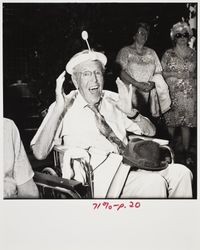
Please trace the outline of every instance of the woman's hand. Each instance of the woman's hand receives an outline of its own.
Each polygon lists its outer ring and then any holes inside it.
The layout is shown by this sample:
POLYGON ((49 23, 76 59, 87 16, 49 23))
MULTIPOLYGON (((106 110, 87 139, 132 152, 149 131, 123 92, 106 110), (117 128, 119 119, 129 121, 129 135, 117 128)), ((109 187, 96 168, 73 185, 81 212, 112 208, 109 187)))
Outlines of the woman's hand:
POLYGON ((155 82, 151 81, 148 81, 148 83, 144 82, 140 82, 142 90, 142 91, 147 92, 151 91, 154 87, 155 89, 155 82))
POLYGON ((153 87, 151 81, 150 83, 148 82, 139 82, 137 81, 129 75, 126 71, 122 70, 120 76, 123 82, 127 85, 131 84, 132 85, 137 89, 140 91, 149 92, 153 87))

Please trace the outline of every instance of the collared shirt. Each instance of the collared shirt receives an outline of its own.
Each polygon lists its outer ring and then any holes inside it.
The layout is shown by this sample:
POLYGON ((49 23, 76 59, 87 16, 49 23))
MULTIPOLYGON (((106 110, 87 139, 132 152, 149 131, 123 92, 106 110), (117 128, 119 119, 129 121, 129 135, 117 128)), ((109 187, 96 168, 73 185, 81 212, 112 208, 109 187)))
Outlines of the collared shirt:
MULTIPOLYGON (((63 136, 66 146, 73 146, 77 147, 86 148, 93 147, 103 151, 110 152, 117 152, 116 147, 107 140, 99 131, 97 127, 95 119, 95 115, 92 110, 87 107, 87 103, 79 93, 78 93, 72 107, 68 110, 60 124, 56 132, 53 143, 51 147, 52 149, 54 145, 61 145, 63 136)), ((145 131, 140 128, 137 123, 128 118, 123 112, 116 108, 114 104, 107 99, 110 98, 117 101, 118 99, 118 94, 110 91, 104 90, 102 100, 99 108, 100 112, 104 117, 106 121, 112 129, 118 138, 127 144, 127 140, 126 133, 128 131, 134 133, 138 135, 145 134, 145 131)), ((41 132, 48 121, 54 110, 55 102, 49 107, 49 110, 47 114, 34 137, 31 142, 31 145, 34 145, 40 135, 41 132)), ((143 120, 149 121, 147 118, 143 117, 143 120)), ((148 123, 146 129, 148 132, 148 123)))
MULTIPOLYGON (((64 142, 66 146, 78 146, 82 148, 86 148, 93 147, 100 150, 107 152, 118 152, 114 144, 113 144, 103 135, 102 135, 97 127, 95 115, 93 111, 87 106, 88 104, 83 98, 80 94, 78 94, 73 106, 66 114, 63 121, 63 127, 61 135, 64 137, 64 142)), ((111 99, 117 100, 118 96, 117 93, 112 92, 108 91, 103 91, 103 96, 101 102, 99 106, 99 111, 104 117, 106 121, 113 131, 118 138, 125 144, 127 144, 126 130, 138 134, 142 134, 141 130, 137 124, 132 122, 125 114, 118 109, 110 102, 109 102, 108 98, 113 98, 111 99)))
POLYGON ((20 136, 19 132, 15 124, 12 120, 4 118, 3 121, 3 126, 4 135, 3 133, 4 139, 3 137, 4 147, 4 161, 3 159, 4 167, 4 177, 8 177, 13 179, 16 183, 18 185, 24 184, 28 181, 33 177, 34 173, 28 159, 23 145, 20 136))

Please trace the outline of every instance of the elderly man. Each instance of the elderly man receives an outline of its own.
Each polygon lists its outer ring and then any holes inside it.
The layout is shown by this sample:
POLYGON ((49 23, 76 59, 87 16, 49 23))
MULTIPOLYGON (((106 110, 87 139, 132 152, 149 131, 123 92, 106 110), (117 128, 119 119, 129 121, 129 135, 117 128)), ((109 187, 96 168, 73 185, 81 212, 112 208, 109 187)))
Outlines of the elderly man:
POLYGON ((26 154, 24 147, 22 143, 18 129, 13 121, 4 117, 3 121, 4 151, 4 162, 3 160, 4 166, 4 198, 16 198, 14 199, 21 198, 39 198, 39 193, 36 185, 33 180, 34 173, 31 166, 26 154))
POLYGON ((65 79, 65 71, 57 78, 56 93, 56 101, 50 106, 49 111, 42 123, 31 143, 34 155, 39 159, 44 159, 52 149, 54 145, 59 145, 64 144, 68 151, 68 158, 65 154, 62 167, 65 177, 77 179, 84 179, 84 175, 80 166, 73 169, 64 165, 70 162, 69 158, 79 158, 71 149, 76 149, 80 154, 84 155, 81 150, 83 149, 90 153, 90 159, 88 159, 93 170, 94 178, 94 198, 100 198, 104 197, 115 198, 177 198, 192 197, 191 178, 192 180, 191 172, 185 167, 179 164, 170 165, 165 169, 161 171, 148 171, 137 169, 133 169, 121 160, 124 149, 128 142, 126 135, 127 131, 136 134, 150 136, 155 136, 155 126, 151 123, 149 119, 141 115, 137 110, 132 107, 132 86, 126 87, 122 81, 118 78, 116 82, 119 94, 103 90, 104 80, 104 71, 107 60, 106 56, 101 53, 89 50, 85 50, 72 57, 66 66, 66 70, 70 75, 77 90, 70 92, 67 96, 63 91, 62 85, 65 79))

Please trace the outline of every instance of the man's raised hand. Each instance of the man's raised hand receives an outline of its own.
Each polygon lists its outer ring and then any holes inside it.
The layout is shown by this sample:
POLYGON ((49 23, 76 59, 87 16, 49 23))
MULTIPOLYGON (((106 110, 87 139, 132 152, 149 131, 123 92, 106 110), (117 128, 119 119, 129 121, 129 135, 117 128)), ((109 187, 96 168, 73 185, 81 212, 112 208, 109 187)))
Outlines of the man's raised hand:
POLYGON ((56 81, 56 87, 55 91, 56 97, 56 106, 61 112, 65 111, 71 107, 75 99, 77 92, 78 91, 71 91, 67 96, 64 92, 63 88, 63 84, 65 80, 65 76, 66 72, 64 70, 59 76, 56 81))
POLYGON ((125 85, 123 81, 121 81, 119 77, 116 80, 117 88, 118 86, 119 99, 116 101, 110 98, 109 97, 109 101, 113 103, 119 109, 123 112, 128 115, 132 113, 132 99, 133 89, 131 84, 129 85, 125 85))

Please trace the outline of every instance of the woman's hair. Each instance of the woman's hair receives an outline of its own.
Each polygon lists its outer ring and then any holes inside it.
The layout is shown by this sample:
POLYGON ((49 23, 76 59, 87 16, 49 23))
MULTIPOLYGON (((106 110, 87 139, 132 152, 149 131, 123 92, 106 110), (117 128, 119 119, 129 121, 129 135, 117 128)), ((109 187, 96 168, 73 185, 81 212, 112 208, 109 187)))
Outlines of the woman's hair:
POLYGON ((148 23, 144 22, 140 22, 136 24, 135 29, 134 35, 135 34, 137 33, 139 28, 143 28, 148 32, 148 36, 150 32, 150 25, 148 23))
POLYGON ((174 24, 170 31, 170 36, 173 41, 175 39, 175 35, 178 33, 179 33, 184 30, 189 33, 189 37, 190 39, 193 35, 192 29, 190 27, 186 22, 179 22, 175 24, 174 24))
POLYGON ((192 29, 190 27, 187 23, 182 21, 183 22, 179 22, 175 24, 174 24, 170 31, 170 35, 172 42, 173 47, 175 47, 177 42, 176 34, 179 33, 184 30, 189 33, 189 37, 188 40, 190 40, 191 36, 192 38, 193 33, 192 29))

